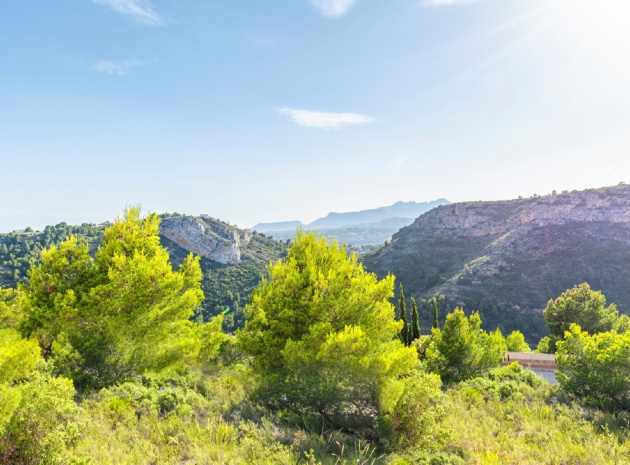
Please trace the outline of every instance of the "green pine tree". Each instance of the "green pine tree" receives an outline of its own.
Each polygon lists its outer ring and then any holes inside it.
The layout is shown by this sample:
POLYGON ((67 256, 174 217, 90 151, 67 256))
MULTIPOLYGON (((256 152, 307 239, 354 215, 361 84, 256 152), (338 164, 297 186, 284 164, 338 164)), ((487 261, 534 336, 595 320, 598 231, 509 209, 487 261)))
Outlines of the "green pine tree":
POLYGON ((410 331, 409 324, 407 320, 406 307, 404 292, 402 282, 400 285, 400 298, 399 302, 400 318, 403 323, 400 334, 400 338, 405 346, 410 346, 410 331))
POLYGON ((435 297, 432 299, 433 311, 433 323, 432 327, 436 329, 440 328, 439 327, 438 316, 438 305, 437 300, 435 297))
POLYGON ((412 305, 411 322, 411 341, 419 339, 420 335, 420 331, 419 318, 417 306, 415 299, 412 296, 411 301, 412 305))

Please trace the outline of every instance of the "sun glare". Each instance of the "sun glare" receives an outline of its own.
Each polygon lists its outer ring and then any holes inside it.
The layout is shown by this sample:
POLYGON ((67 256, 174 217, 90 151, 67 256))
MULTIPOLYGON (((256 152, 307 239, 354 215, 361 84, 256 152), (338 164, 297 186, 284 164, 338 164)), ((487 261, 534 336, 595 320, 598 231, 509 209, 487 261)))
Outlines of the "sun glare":
POLYGON ((551 5, 550 10, 559 32, 568 37, 582 53, 604 72, 625 78, 630 75, 630 0, 557 0, 551 5))

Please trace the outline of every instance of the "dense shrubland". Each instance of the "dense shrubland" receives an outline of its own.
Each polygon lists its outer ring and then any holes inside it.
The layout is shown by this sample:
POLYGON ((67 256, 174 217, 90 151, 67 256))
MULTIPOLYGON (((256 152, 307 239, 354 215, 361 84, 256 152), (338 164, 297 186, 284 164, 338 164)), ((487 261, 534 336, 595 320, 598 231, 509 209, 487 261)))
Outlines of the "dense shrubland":
POLYGON ((91 256, 88 243, 73 237, 41 251, 41 260, 31 266, 28 277, 18 288, 0 290, 0 463, 23 464, 355 464, 518 464, 629 463, 630 391, 630 340, 626 321, 603 303, 596 292, 580 286, 551 302, 546 312, 558 357, 560 385, 553 386, 515 364, 497 368, 505 350, 530 350, 521 333, 484 332, 479 314, 453 310, 440 325, 437 316, 430 336, 420 336, 416 303, 408 314, 403 291, 397 315, 392 304, 394 277, 379 280, 337 244, 306 234, 297 235, 286 259, 269 265, 269 277, 257 288, 245 309, 246 325, 235 337, 222 333, 220 317, 206 323, 193 321, 202 298, 200 262, 190 255, 174 270, 157 236, 158 218, 132 209, 105 230, 97 252, 91 256), (604 325, 586 326, 584 321, 605 321, 604 325), (554 332, 556 322, 567 331, 554 332))

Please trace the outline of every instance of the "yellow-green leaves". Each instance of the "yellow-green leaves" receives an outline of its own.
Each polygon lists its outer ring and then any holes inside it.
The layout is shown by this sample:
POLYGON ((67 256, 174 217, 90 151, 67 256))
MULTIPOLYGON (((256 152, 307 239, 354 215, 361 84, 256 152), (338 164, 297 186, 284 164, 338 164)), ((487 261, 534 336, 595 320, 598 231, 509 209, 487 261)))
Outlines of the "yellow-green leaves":
POLYGON ((103 242, 94 259, 90 257, 87 245, 71 237, 60 245, 43 251, 41 264, 31 270, 28 283, 20 291, 25 316, 20 327, 25 335, 37 337, 52 359, 57 371, 71 377, 80 386, 100 387, 109 385, 127 377, 153 371, 183 367, 187 363, 196 363, 201 352, 204 361, 216 357, 222 337, 220 322, 199 327, 190 320, 203 298, 199 259, 190 255, 176 272, 170 264, 168 253, 160 244, 158 233, 159 219, 155 214, 142 218, 139 208, 132 207, 125 210, 125 215, 105 230, 103 242))
POLYGON ((458 382, 483 373, 500 364, 506 349, 505 341, 499 331, 488 334, 481 327, 481 319, 478 313, 473 313, 470 318, 466 317, 462 309, 456 308, 453 313, 448 314, 443 329, 433 329, 431 342, 426 351, 426 359, 429 369, 439 374, 444 382, 458 382))
POLYGON ((261 377, 268 402, 308 414, 316 413, 334 425, 347 425, 351 422, 363 422, 365 428, 374 422, 381 390, 389 380, 409 373, 416 362, 415 348, 405 348, 395 337, 401 326, 394 319, 394 308, 388 300, 393 294, 393 276, 378 281, 376 276, 363 270, 355 255, 348 256, 344 248, 311 234, 298 233, 285 261, 269 265, 270 279, 263 282, 254 293, 251 303, 245 310, 246 326, 237 336, 244 350, 253 356, 253 365, 261 377))
POLYGON ((590 335, 574 323, 565 334, 564 340, 557 343, 558 380, 563 388, 568 391, 595 401, 600 405, 615 409, 621 408, 630 410, 630 333, 619 334, 615 331, 606 332, 590 335))
POLYGON ((506 338, 507 350, 515 352, 531 352, 531 349, 527 343, 523 334, 521 331, 515 330, 509 334, 506 338))
POLYGON ((40 358, 39 347, 36 340, 26 340, 21 338, 17 331, 10 329, 0 329, 0 436, 1 436, 7 423, 9 422, 18 406, 22 397, 20 389, 15 387, 14 383, 23 379, 30 375, 31 372, 40 358))
POLYGON ((21 338, 17 331, 10 329, 0 329, 0 383, 8 383, 26 377, 35 366, 40 357, 40 350, 36 340, 26 340, 21 338))
POLYGON ((17 298, 18 293, 13 288, 6 289, 0 288, 0 329, 7 328, 15 328, 20 322, 22 317, 22 313, 19 308, 17 298))

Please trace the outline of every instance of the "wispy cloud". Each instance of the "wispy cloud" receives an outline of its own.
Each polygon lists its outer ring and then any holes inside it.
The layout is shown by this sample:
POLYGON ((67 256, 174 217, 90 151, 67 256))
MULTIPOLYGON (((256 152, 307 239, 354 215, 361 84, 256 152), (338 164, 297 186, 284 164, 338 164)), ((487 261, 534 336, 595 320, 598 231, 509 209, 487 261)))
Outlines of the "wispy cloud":
POLYGON ((449 6, 457 4, 461 4, 474 3, 478 1, 479 0, 423 0, 421 5, 428 6, 449 6))
POLYGON ((145 65, 147 63, 136 60, 131 60, 119 62, 115 62, 104 60, 100 60, 92 65, 92 69, 99 72, 112 75, 116 75, 121 76, 126 75, 132 73, 133 69, 137 67, 145 65))
POLYGON ((130 18, 135 21, 146 25, 155 26, 163 25, 164 21, 160 15, 154 11, 150 3, 145 0, 91 0, 95 3, 109 8, 122 15, 130 18))
POLYGON ((339 17, 345 15, 353 6, 356 0, 310 0, 311 4, 316 8, 324 15, 330 17, 339 17))
POLYGON ((320 112, 303 110, 288 108, 280 108, 279 112, 287 116, 298 125, 320 129, 339 129, 347 126, 365 124, 374 122, 375 118, 367 115, 355 113, 342 113, 320 112))

